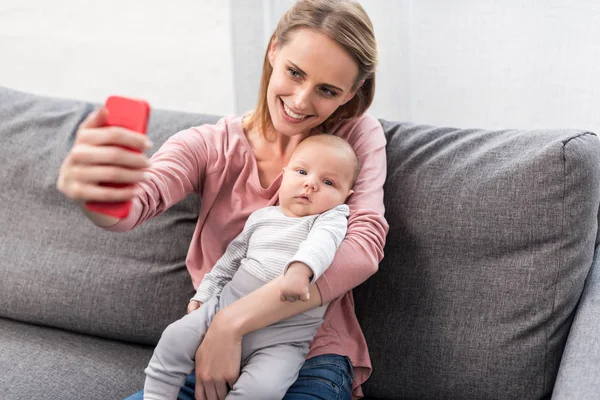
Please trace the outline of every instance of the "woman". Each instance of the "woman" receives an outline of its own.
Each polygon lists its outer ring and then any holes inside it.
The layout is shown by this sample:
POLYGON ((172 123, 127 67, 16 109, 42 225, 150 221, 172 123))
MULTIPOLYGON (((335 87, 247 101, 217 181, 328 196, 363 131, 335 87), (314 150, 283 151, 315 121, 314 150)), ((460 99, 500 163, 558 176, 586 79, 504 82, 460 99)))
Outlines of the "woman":
POLYGON ((78 203, 93 223, 115 231, 128 230, 157 215, 192 192, 202 197, 202 207, 187 259, 187 265, 195 287, 224 252, 228 243, 241 231, 248 215, 255 210, 275 203, 283 169, 296 145, 304 138, 317 132, 327 132, 344 138, 352 145, 361 163, 361 171, 348 204, 351 210, 347 235, 339 248, 331 267, 311 288, 309 301, 282 302, 277 279, 218 312, 196 354, 196 374, 189 376, 179 398, 221 400, 240 374, 241 340, 245 334, 327 303, 329 308, 298 378, 284 399, 357 398, 362 395, 360 385, 369 377, 371 365, 365 340, 355 315, 351 290, 375 273, 382 256, 388 227, 383 215, 383 186, 386 171, 385 138, 378 120, 363 114, 373 100, 377 51, 371 22, 361 6, 353 1, 327 0, 300 0, 284 14, 271 38, 265 57, 258 104, 254 111, 242 117, 223 118, 216 124, 193 128, 177 133, 164 144, 149 162, 144 155, 124 150, 121 146, 142 150, 151 145, 141 135, 119 128, 102 128, 106 111, 93 112, 80 126, 72 149, 62 165, 57 184, 60 191, 78 203), (120 201, 133 199, 130 215, 121 220, 85 210, 84 201, 120 201), (132 188, 116 188, 99 185, 103 181, 134 183, 132 188))

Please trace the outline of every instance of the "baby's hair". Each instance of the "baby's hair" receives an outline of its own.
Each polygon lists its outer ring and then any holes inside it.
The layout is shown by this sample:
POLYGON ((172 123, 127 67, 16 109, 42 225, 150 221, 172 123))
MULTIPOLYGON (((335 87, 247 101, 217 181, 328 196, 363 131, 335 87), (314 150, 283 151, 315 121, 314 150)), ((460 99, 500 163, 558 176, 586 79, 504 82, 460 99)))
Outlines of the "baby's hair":
POLYGON ((348 152, 351 156, 354 163, 354 167, 352 181, 352 187, 355 183, 361 168, 360 161, 356 154, 354 150, 348 141, 340 137, 327 133, 320 133, 309 136, 300 143, 297 148, 301 146, 304 142, 308 141, 317 140, 323 140, 327 144, 344 150, 348 152))

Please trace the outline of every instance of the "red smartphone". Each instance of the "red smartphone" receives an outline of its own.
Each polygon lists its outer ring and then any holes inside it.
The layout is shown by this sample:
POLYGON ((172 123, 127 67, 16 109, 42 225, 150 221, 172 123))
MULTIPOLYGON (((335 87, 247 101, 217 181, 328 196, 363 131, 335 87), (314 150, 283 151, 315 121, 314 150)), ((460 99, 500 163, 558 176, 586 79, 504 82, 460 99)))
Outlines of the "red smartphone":
MULTIPOLYGON (((105 124, 104 126, 119 126, 145 135, 150 112, 150 108, 148 103, 142 100, 128 98, 117 96, 111 96, 106 100, 105 107, 108 112, 105 124)), ((131 201, 123 202, 86 202, 86 208, 89 210, 118 218, 125 218, 129 213, 131 206, 131 201)), ((123 187, 132 186, 129 184, 104 182, 100 185, 114 187, 123 187)), ((129 148, 127 150, 140 152, 129 148)))

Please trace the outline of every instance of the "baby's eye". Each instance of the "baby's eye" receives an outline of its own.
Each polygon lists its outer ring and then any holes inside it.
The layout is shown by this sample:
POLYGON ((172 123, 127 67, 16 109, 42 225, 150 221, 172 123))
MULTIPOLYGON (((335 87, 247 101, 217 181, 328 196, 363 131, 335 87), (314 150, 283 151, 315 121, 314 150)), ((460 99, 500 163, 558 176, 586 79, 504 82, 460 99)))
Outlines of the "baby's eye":
POLYGON ((298 173, 301 175, 307 175, 307 172, 305 170, 301 169, 297 171, 299 172, 298 173))
POLYGON ((327 180, 327 179, 323 181, 324 184, 330 186, 334 186, 334 184, 331 180, 327 180))

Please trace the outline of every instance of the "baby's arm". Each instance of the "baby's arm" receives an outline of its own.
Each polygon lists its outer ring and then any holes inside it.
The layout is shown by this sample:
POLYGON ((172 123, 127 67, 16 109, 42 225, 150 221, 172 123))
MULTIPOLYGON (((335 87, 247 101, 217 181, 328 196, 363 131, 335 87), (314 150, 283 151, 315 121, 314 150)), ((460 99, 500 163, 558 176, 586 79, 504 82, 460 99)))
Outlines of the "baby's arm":
POLYGON ((293 301, 298 300, 307 301, 309 297, 309 285, 317 280, 330 265, 339 246, 346 234, 348 222, 349 209, 348 205, 340 205, 320 215, 315 221, 306 239, 301 243, 297 252, 284 268, 284 276, 281 282, 281 301, 293 301))
POLYGON ((281 301, 289 301, 293 302, 297 300, 306 301, 310 299, 310 284, 313 274, 312 269, 307 265, 301 262, 293 262, 287 266, 287 268, 281 281, 280 290, 281 294, 280 297, 281 301))
POLYGON ((207 301, 212 297, 221 293, 225 284, 229 282, 239 267, 241 260, 246 256, 248 247, 248 239, 249 235, 247 230, 248 222, 244 229, 228 246, 225 253, 215 264, 211 271, 205 275, 200 284, 195 295, 190 301, 188 308, 189 313, 207 301), (191 303, 198 303, 197 305, 191 303))

